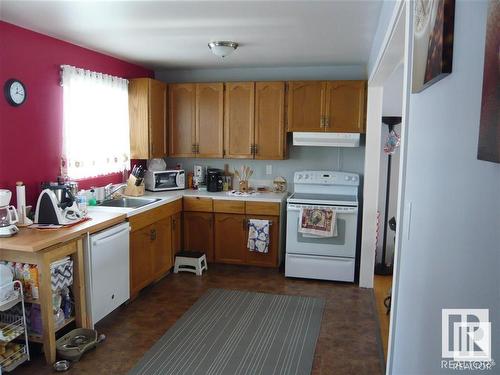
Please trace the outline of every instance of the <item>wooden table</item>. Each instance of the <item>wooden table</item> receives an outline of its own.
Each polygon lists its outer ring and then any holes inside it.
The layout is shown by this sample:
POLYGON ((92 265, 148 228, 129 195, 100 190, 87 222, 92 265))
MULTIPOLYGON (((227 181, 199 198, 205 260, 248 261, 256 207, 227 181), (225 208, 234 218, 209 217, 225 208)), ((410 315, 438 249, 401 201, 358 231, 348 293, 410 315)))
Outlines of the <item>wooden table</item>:
POLYGON ((0 260, 34 264, 38 265, 39 281, 39 300, 27 300, 26 302, 40 304, 43 332, 41 336, 32 335, 28 336, 30 341, 43 343, 45 357, 48 364, 53 363, 56 358, 56 332, 53 311, 50 264, 69 255, 73 261, 73 283, 72 288, 75 305, 75 317, 67 320, 63 326, 75 321, 77 327, 88 328, 86 309, 83 240, 88 233, 93 233, 122 222, 126 220, 126 215, 122 214, 106 212, 93 212, 91 220, 72 227, 52 230, 21 229, 19 233, 13 237, 0 239, 0 260))

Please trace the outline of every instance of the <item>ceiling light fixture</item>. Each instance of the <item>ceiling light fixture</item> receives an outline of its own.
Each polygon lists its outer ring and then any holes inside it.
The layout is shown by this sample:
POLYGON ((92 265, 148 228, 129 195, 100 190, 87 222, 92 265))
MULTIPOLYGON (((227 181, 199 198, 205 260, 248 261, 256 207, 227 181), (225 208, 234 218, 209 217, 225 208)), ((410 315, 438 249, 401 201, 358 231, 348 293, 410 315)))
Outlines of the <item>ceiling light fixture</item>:
POLYGON ((215 55, 223 58, 234 52, 237 48, 238 47, 238 43, 230 41, 216 41, 208 43, 208 46, 212 53, 215 55))

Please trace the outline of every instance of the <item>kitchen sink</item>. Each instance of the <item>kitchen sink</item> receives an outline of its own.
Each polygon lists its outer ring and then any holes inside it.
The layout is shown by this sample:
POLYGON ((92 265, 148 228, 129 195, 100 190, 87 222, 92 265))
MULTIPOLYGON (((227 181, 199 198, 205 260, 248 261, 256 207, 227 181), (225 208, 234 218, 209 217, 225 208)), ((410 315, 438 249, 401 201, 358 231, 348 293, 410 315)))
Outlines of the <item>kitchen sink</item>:
POLYGON ((156 202, 160 200, 159 198, 130 198, 122 197, 124 198, 110 199, 106 200, 98 204, 98 206, 105 207, 133 208, 137 208, 156 202))

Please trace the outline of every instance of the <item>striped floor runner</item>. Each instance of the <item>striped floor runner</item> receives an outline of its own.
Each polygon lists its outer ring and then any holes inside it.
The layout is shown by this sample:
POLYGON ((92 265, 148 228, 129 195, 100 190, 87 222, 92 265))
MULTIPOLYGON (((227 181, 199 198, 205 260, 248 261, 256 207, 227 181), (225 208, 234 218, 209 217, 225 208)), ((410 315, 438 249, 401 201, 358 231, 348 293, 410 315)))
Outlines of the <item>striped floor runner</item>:
POLYGON ((325 301, 318 298, 235 291, 219 289, 210 289, 183 315, 145 355, 128 374, 167 375, 304 375, 310 374, 325 301))

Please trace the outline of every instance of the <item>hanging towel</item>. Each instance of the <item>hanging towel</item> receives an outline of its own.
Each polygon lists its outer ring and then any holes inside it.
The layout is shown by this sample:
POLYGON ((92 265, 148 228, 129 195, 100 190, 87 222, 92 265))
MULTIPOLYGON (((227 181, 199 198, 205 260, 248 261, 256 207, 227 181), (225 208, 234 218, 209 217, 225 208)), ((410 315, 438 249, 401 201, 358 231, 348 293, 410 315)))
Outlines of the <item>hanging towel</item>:
POLYGON ((269 248, 270 234, 270 220, 249 219, 249 226, 247 247, 249 251, 253 251, 263 253, 268 253, 269 248))
POLYGON ((312 206, 308 207, 301 207, 298 230, 304 237, 336 237, 338 234, 336 222, 336 212, 329 207, 312 206))

